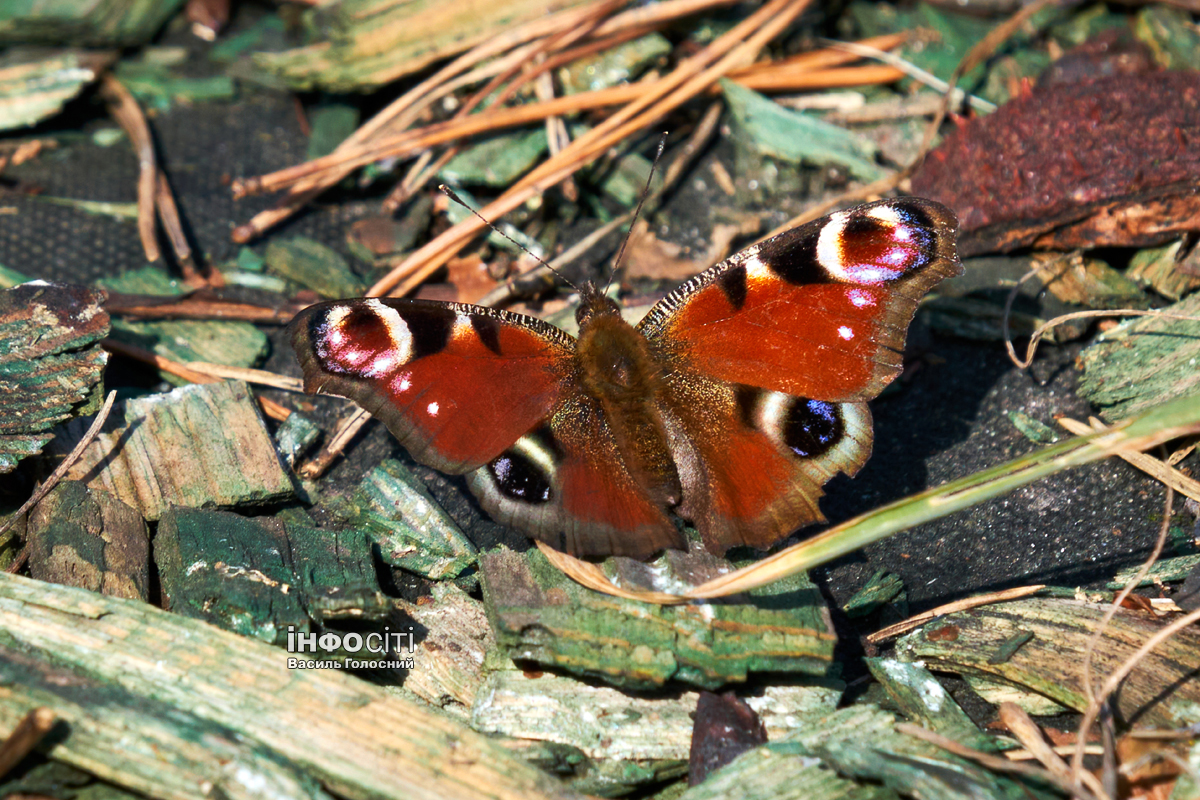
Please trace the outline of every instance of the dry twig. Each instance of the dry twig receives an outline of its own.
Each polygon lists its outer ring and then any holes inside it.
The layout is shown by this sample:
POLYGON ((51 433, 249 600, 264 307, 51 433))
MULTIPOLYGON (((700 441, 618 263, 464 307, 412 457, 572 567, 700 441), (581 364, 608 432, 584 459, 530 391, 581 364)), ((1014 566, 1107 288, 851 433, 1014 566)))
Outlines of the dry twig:
POLYGON ((101 80, 100 92, 109 103, 110 112, 128 135, 135 148, 139 164, 139 178, 137 187, 138 203, 138 230, 147 261, 156 262, 161 256, 156 237, 155 210, 155 197, 158 190, 157 167, 152 138, 145 118, 132 95, 116 77, 107 73, 101 80))
POLYGON ((33 750, 51 730, 57 721, 57 715, 49 707, 38 707, 28 712, 0 745, 0 779, 4 776, 33 750))
MULTIPOLYGON (((110 352, 134 359, 153 366, 161 371, 174 375, 191 383, 213 383, 219 381, 220 377, 202 372, 180 362, 164 357, 145 349, 109 338, 101 341, 102 346, 110 352)), ((257 396, 256 399, 264 414, 278 421, 286 420, 291 414, 291 410, 265 397, 257 396)))

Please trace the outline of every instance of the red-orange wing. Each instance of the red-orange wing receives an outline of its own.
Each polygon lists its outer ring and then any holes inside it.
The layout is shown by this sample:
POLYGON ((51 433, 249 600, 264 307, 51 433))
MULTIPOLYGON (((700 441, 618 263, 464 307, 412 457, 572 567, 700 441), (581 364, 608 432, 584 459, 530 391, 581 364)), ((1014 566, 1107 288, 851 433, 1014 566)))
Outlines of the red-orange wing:
POLYGON ((924 199, 901 199, 866 205, 799 227, 742 252, 683 285, 656 306, 638 326, 666 369, 667 390, 661 403, 672 430, 672 451, 684 489, 680 513, 694 521, 710 550, 720 552, 740 544, 765 549, 800 526, 823 519, 818 507, 822 485, 839 472, 853 475, 871 454, 871 419, 865 404, 899 373, 906 331, 922 296, 939 281, 962 270, 956 254, 956 220, 948 209, 924 199))
POLYGON ((872 398, 899 373, 906 329, 922 296, 941 280, 961 272, 955 244, 956 220, 948 209, 932 201, 910 198, 869 204, 793 229, 745 250, 682 285, 652 309, 638 327, 668 362, 685 364, 687 369, 711 378, 833 403, 872 398))
POLYGON ((572 365, 573 340, 560 330, 538 319, 476 306, 398 299, 364 299, 322 303, 303 310, 291 324, 292 342, 303 369, 306 390, 349 397, 383 421, 416 460, 448 473, 463 473, 489 463, 547 417, 561 397, 572 365))

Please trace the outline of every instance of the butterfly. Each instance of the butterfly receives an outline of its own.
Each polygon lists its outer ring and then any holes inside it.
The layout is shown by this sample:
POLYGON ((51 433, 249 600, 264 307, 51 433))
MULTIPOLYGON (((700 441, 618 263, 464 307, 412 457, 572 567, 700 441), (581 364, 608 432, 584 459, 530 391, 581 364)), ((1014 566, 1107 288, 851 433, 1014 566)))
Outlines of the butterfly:
POLYGON ((578 339, 538 318, 485 307, 425 300, 368 298, 319 303, 300 312, 289 327, 307 390, 348 397, 382 420, 416 461, 465 479, 485 511, 498 521, 572 555, 648 557, 665 548, 687 549, 671 513, 693 522, 711 553, 722 554, 733 545, 766 549, 799 527, 824 519, 818 507, 823 485, 838 472, 854 475, 871 453, 873 424, 866 403, 899 374, 906 331, 921 298, 940 280, 962 273, 956 250, 957 220, 946 207, 925 199, 905 198, 866 204, 790 230, 746 249, 685 282, 656 304, 635 327, 622 319, 618 306, 593 284, 580 289, 578 339))

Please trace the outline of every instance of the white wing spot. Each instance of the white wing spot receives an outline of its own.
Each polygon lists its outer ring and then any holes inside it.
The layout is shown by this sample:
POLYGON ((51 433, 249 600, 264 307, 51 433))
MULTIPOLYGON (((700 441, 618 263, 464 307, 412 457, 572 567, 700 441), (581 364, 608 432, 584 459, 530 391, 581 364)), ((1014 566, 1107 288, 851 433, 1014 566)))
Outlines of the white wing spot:
POLYGON ((458 338, 466 336, 475 335, 468 315, 460 313, 456 315, 452 336, 454 338, 458 338))
POLYGON ((852 304, 856 307, 860 308, 874 306, 876 302, 875 298, 868 292, 861 289, 852 289, 849 293, 849 297, 852 304))
POLYGON ((844 340, 848 341, 854 339, 854 332, 849 326, 842 326, 838 328, 838 335, 844 340))
POLYGON ((770 273, 768 267, 757 254, 757 249, 743 261, 748 281, 753 282, 761 281, 770 278, 770 273))
POLYGON ((400 364, 407 363, 413 356, 413 338, 409 327, 399 312, 376 299, 370 299, 365 302, 379 317, 386 327, 394 353, 393 357, 400 364))
POLYGON ((427 412, 431 417, 435 417, 439 414, 440 407, 438 402, 435 401, 428 404, 427 408, 427 412))
POLYGON ((839 212, 832 215, 819 234, 816 251, 818 263, 835 278, 846 280, 851 279, 844 268, 841 244, 841 238, 849 217, 848 212, 839 212))
POLYGON ((894 207, 887 205, 879 205, 870 209, 866 214, 869 216, 897 227, 905 227, 905 221, 901 214, 894 207))

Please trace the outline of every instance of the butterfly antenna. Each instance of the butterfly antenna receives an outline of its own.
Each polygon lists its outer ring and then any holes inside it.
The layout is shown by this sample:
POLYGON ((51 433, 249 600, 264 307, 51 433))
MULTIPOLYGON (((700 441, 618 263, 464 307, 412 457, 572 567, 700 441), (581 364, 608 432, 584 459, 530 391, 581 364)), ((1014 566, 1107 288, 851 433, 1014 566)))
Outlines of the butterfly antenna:
POLYGON ((650 187, 658 165, 664 151, 668 133, 664 131, 660 137, 657 148, 646 183, 630 223, 630 228, 622 242, 602 294, 607 294, 621 263, 623 256, 632 234, 634 224, 640 216, 644 204, 650 194, 650 187))
POLYGON ((509 241, 531 257, 577 292, 581 290, 572 281, 539 256, 532 252, 522 244, 504 232, 461 198, 448 186, 444 184, 439 184, 438 189, 478 218, 494 232, 509 241))

